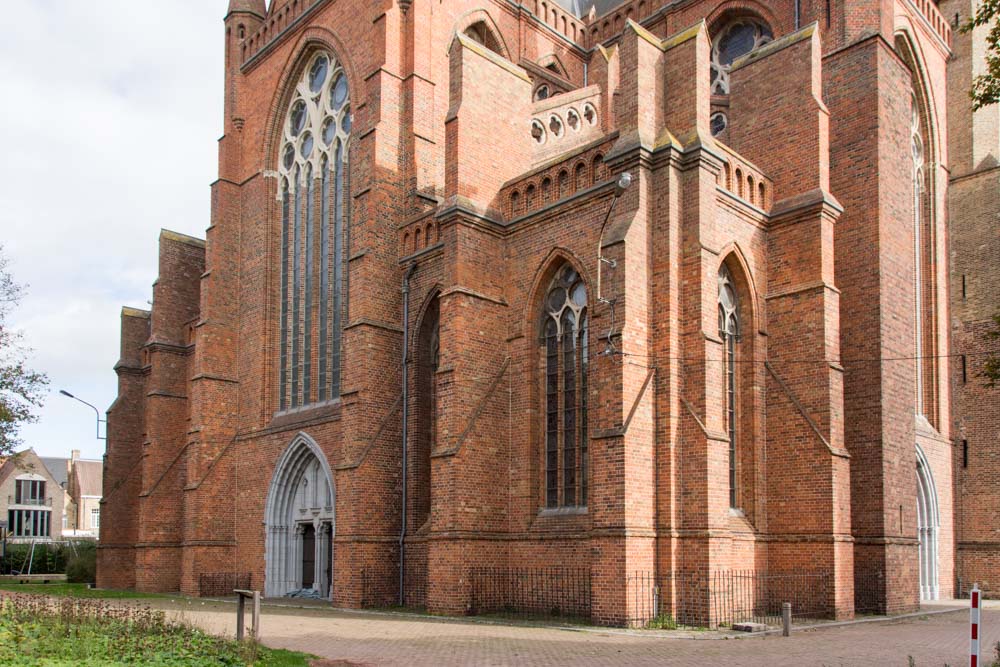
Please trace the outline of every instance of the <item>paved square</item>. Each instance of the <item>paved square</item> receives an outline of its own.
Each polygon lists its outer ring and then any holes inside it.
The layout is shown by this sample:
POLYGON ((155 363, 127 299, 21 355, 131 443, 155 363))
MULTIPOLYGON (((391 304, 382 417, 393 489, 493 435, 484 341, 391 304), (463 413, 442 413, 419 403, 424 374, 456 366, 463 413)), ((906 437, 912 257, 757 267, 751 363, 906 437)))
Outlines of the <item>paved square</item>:
MULTIPOLYGON (((723 639, 716 633, 692 633, 686 637, 636 631, 566 629, 497 625, 458 619, 428 619, 403 615, 265 606, 262 626, 264 643, 273 647, 305 651, 333 661, 323 665, 431 666, 460 665, 493 666, 518 665, 572 665, 576 667, 615 665, 747 665, 751 666, 810 665, 831 667, 865 665, 907 665, 911 655, 918 667, 968 664, 968 611, 930 615, 891 622, 865 623, 796 632, 789 639, 776 636, 723 639)), ((171 603, 158 601, 155 606, 177 611, 193 623, 215 633, 234 634, 234 604, 195 601, 171 603)), ((1000 636, 1000 605, 992 602, 983 613, 984 663, 988 665, 1000 636)))

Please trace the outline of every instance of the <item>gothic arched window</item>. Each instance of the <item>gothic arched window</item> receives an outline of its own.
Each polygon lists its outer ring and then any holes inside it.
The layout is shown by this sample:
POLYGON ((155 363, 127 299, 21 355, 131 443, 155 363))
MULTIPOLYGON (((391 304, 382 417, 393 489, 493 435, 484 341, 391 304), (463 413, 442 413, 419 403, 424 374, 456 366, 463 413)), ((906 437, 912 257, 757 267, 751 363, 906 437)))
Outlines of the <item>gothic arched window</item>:
POLYGON ((772 30, 764 22, 748 17, 740 17, 727 23, 718 31, 713 40, 711 58, 711 90, 712 94, 729 95, 729 74, 732 64, 736 59, 773 40, 772 30))
POLYGON ((916 97, 911 95, 911 143, 912 165, 913 201, 914 278, 915 309, 914 313, 915 331, 915 408, 916 414, 924 414, 923 326, 923 294, 922 211, 922 204, 924 192, 924 143, 922 137, 920 113, 916 97))
POLYGON ((583 507, 587 505, 588 443, 587 420, 587 384, 589 347, 587 313, 587 290, 577 272, 571 266, 564 266, 557 274, 548 291, 543 304, 542 347, 544 362, 544 397, 545 507, 583 507))
POLYGON ((719 325, 719 335, 723 342, 723 365, 726 425, 729 442, 729 485, 730 507, 737 508, 737 476, 736 457, 738 432, 737 389, 739 383, 737 357, 737 344, 740 334, 740 321, 738 297, 731 272, 723 264, 718 273, 719 294, 718 299, 719 325))
POLYGON ((279 409, 283 410, 338 398, 340 393, 341 342, 344 274, 343 257, 348 226, 345 198, 348 145, 352 121, 346 75, 336 59, 326 53, 318 53, 313 57, 296 87, 284 124, 279 160, 281 212, 282 216, 281 259, 279 409))

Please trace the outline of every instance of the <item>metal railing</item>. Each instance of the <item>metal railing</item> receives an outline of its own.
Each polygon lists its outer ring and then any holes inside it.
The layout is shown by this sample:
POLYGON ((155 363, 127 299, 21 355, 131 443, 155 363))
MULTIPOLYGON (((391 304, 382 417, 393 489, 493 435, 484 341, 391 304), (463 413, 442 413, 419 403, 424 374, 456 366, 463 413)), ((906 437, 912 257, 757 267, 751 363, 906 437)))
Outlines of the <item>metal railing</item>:
POLYGON ((471 588, 470 613, 477 615, 494 615, 524 618, 569 619, 590 620, 592 604, 591 578, 589 568, 484 568, 472 568, 469 572, 471 588))
MULTIPOLYGON (((603 611, 595 609, 590 568, 538 568, 472 567, 465 571, 467 597, 461 603, 467 614, 531 620, 552 620, 663 629, 690 627, 718 629, 745 623, 781 627, 783 603, 791 604, 791 617, 796 623, 830 620, 849 612, 853 602, 855 614, 886 614, 886 582, 882 572, 857 575, 852 579, 838 583, 832 573, 825 572, 685 571, 660 576, 650 572, 637 572, 623 579, 605 602, 611 606, 603 611)), ((361 606, 367 608, 388 608, 398 606, 397 580, 388 573, 361 570, 361 606)), ((406 608, 423 608, 427 601, 427 579, 407 575, 403 603, 406 608)))
POLYGON ((26 498, 16 499, 16 496, 8 495, 8 505, 27 506, 43 506, 52 507, 52 498, 26 498))
POLYGON ((753 571, 718 571, 714 572, 679 572, 659 578, 651 573, 637 573, 629 577, 627 596, 630 613, 628 625, 639 626, 673 627, 677 625, 714 628, 727 627, 740 623, 754 623, 777 626, 781 624, 782 603, 791 603, 793 618, 810 619, 832 618, 835 614, 832 575, 827 573, 790 573, 772 574, 753 571))

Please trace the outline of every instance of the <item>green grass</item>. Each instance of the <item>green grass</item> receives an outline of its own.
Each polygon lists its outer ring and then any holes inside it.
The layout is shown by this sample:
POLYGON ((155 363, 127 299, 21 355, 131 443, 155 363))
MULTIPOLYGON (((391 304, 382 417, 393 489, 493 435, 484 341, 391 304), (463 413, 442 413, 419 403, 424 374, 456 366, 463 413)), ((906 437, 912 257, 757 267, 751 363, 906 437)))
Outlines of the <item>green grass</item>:
POLYGON ((0 582, 0 591, 8 591, 22 593, 86 599, 125 599, 170 597, 161 594, 143 593, 132 591, 89 589, 86 584, 59 583, 41 584, 21 584, 9 582, 0 582))
POLYGON ((9 594, 0 594, 0 664, 23 667, 39 665, 45 667, 109 667, 135 665, 158 667, 213 667, 217 666, 288 667, 307 667, 313 656, 215 637, 181 623, 167 619, 163 612, 108 601, 9 594))
POLYGON ((662 614, 650 620, 645 627, 648 629, 663 630, 674 630, 678 629, 678 625, 671 615, 667 614, 662 614))

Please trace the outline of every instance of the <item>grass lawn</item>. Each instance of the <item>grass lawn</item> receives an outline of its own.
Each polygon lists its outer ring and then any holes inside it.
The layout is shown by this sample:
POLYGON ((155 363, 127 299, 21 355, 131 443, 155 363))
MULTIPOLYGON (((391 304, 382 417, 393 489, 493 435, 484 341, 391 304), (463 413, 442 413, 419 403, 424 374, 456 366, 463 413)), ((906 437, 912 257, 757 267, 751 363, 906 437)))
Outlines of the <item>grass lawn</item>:
POLYGON ((168 620, 163 612, 110 600, 44 596, 0 591, 0 666, 85 667, 139 665, 158 667, 213 667, 217 666, 288 667, 307 667, 313 656, 215 637, 176 621, 168 620))
POLYGON ((61 583, 39 584, 22 584, 7 582, 0 582, 0 591, 9 591, 22 593, 46 595, 58 597, 116 599, 156 598, 171 597, 160 594, 142 593, 130 591, 90 589, 86 584, 61 583))

